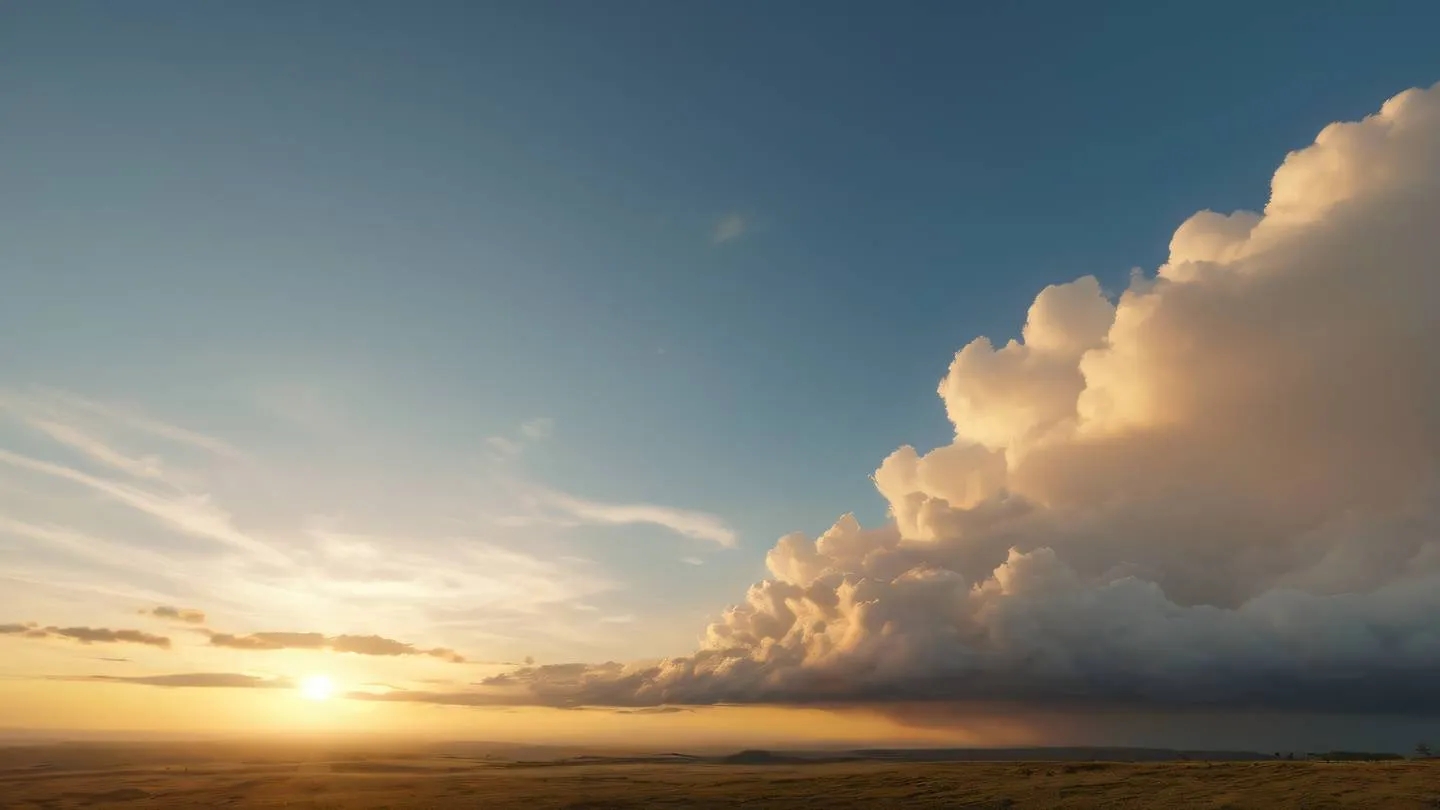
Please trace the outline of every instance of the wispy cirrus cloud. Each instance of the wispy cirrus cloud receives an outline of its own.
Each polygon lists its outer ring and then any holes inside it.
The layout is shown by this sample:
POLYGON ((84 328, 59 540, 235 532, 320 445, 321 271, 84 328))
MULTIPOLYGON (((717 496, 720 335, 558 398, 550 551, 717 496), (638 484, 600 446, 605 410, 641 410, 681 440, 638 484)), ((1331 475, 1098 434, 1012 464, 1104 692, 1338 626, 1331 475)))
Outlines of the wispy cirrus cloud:
POLYGON ((523 451, 525 447, 524 443, 515 439, 503 436, 495 435, 486 438, 486 442, 495 453, 502 457, 512 457, 518 455, 523 451))
POLYGON ((340 595, 434 604, 437 608, 476 611, 493 618, 512 611, 531 616, 545 608, 613 589, 616 585, 584 560, 546 557, 473 539, 426 541, 345 532, 313 530, 310 535, 317 541, 327 577, 311 583, 311 587, 340 595))
POLYGON ((126 455, 74 426, 43 419, 34 418, 25 420, 32 427, 47 435, 57 442, 81 453, 90 459, 106 466, 136 477, 158 479, 164 476, 159 461, 156 457, 136 458, 126 455))
MULTIPOLYGON (((0 448, 0 465, 75 484, 148 516, 175 532, 228 545, 254 559, 271 564, 285 564, 289 560, 272 546, 238 529, 229 513, 217 505, 208 494, 192 492, 187 477, 169 469, 156 454, 135 454, 110 438, 112 434, 126 437, 131 445, 147 438, 202 452, 210 458, 239 459, 242 453, 228 442, 140 414, 134 410, 103 404, 55 389, 31 388, 22 392, 0 391, 0 410, 25 426, 77 455, 91 466, 87 469, 0 448)), ((51 527, 42 530, 53 537, 60 532, 79 535, 74 529, 51 527)), ((28 532, 33 540, 38 532, 28 532)))
POLYGON ((542 503, 581 524, 614 525, 648 524, 668 529, 684 536, 716 543, 725 548, 736 547, 738 539, 736 533, 718 516, 704 512, 645 503, 610 503, 584 499, 557 492, 548 492, 541 499, 542 503))
POLYGON ((745 235, 750 229, 751 225, 750 219, 744 213, 733 212, 728 214, 715 223, 711 233, 711 243, 716 246, 739 239, 745 235))
POLYGON ((512 476, 493 476, 484 483, 490 490, 503 492, 505 514, 487 516, 492 524, 509 528, 529 528, 533 526, 553 526, 564 529, 575 529, 581 526, 623 526, 642 525, 657 526, 690 538, 716 543, 723 548, 734 548, 740 538, 720 516, 698 510, 652 503, 607 502, 578 496, 512 476))
MULTIPOLYGON (((4 433, 0 463, 0 544, 23 552, 0 560, 0 589, 15 588, 43 602, 51 594, 138 602, 149 617, 201 627, 207 613, 277 625, 294 615, 344 616, 359 609, 379 635, 324 636, 323 649, 372 655, 412 655, 459 662, 450 639, 490 643, 489 657, 511 656, 531 643, 558 644, 579 633, 564 621, 568 603, 617 587, 593 561, 527 552, 503 542, 450 531, 450 524, 428 519, 447 504, 437 499, 424 514, 409 513, 380 531, 348 531, 375 526, 376 513, 310 512, 313 492, 348 499, 346 470, 322 478, 313 491, 304 484, 278 491, 277 472, 258 451, 247 449, 240 465, 227 462, 242 452, 226 442, 70 395, 14 396, 0 389, 0 419, 25 431, 4 433), (422 647, 392 640, 413 632, 444 633, 422 647), (398 536, 394 525, 427 525, 424 531, 398 536), (209 542, 176 542, 188 537, 209 542)), ((550 419, 532 419, 514 426, 512 440, 529 444, 546 440, 555 429, 550 419)))
POLYGON ((0 516, 0 533, 27 541, 27 545, 51 551, 57 551, 71 560, 82 561, 103 569, 149 574, 175 578, 184 574, 183 567, 167 556, 147 549, 113 541, 96 535, 57 525, 33 523, 0 516))
POLYGON ((536 417, 520 423, 513 431, 506 434, 492 435, 486 438, 486 442, 497 457, 503 459, 519 456, 529 447, 547 440, 552 436, 555 424, 553 419, 546 417, 536 417))
POLYGON ((497 525, 511 527, 551 526, 565 528, 588 526, 651 525, 667 529, 683 536, 715 543, 725 548, 734 548, 739 540, 736 532, 719 516, 701 511, 647 503, 609 502, 584 498, 512 477, 498 476, 487 482, 507 495, 507 504, 517 510, 489 519, 497 525))
POLYGON ((258 411, 279 423, 311 433, 334 433, 348 428, 351 416, 344 405, 345 396, 337 387, 317 379, 302 377, 264 380, 241 386, 237 392, 237 396, 253 405, 258 411))
POLYGON ((288 564, 290 559, 271 546, 241 531, 234 525, 230 514, 213 503, 208 496, 185 493, 174 487, 149 488, 97 476, 75 469, 0 449, 0 463, 80 485, 145 514, 182 533, 232 546, 270 564, 288 564))
POLYGON ((554 427, 554 421, 546 417, 540 417, 525 421, 520 425, 519 430, 522 436, 531 441, 541 441, 547 439, 552 435, 554 427))
POLYGON ((0 405, 32 418, 37 414, 48 413, 58 415, 84 413, 120 428, 145 434, 189 447, 206 451, 214 455, 234 459, 244 458, 244 454, 232 444, 222 439, 164 421, 142 413, 136 409, 98 402, 62 390, 33 385, 22 393, 0 393, 0 405))

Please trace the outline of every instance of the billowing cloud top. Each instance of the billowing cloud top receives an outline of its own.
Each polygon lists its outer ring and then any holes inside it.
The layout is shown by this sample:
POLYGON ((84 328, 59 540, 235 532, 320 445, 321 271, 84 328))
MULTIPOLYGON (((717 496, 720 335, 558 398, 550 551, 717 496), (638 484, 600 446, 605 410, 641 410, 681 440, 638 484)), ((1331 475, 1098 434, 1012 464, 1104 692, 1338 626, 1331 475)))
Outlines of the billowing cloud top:
POLYGON ((882 462, 873 479, 893 513, 893 524, 869 530, 847 515, 816 540, 797 534, 782 538, 767 558, 770 575, 708 630, 698 653, 653 664, 524 668, 459 697, 416 692, 409 698, 442 702, 639 705, 731 702, 1021 698, 1030 700, 1105 699, 1165 704, 1388 708, 1440 704, 1433 680, 1440 661, 1440 315, 1440 95, 1440 87, 1401 93, 1364 121, 1331 125, 1279 166, 1264 212, 1198 213, 1176 229, 1167 263, 1113 298, 1091 277, 1044 289, 1030 308, 1021 339, 999 346, 980 338, 960 350, 938 388, 956 432, 954 442, 924 454, 904 446, 882 462))

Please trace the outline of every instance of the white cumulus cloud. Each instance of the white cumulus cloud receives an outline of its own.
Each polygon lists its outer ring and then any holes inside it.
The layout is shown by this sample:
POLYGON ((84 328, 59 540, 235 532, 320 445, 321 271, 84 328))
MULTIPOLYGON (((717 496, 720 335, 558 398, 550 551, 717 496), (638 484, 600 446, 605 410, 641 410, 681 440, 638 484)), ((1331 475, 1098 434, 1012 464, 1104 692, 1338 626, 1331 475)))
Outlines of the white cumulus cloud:
MULTIPOLYGON (((758 701, 1113 700, 1146 704, 1356 709, 1440 707, 1440 464, 1440 92, 1439 86, 1401 93, 1363 121, 1331 125, 1277 168, 1263 212, 1198 213, 1176 228, 1167 263, 1112 298, 1090 277, 1047 287, 1030 306, 1020 339, 999 346, 981 337, 959 351, 937 389, 956 431, 954 442, 925 453, 903 446, 880 464, 874 480, 894 521, 868 530, 848 515, 815 540, 798 533, 782 538, 767 557, 769 575, 709 628, 697 653, 661 662, 527 667, 458 702, 637 705, 758 701)), ((726 532, 703 519, 573 501, 564 507, 581 519, 655 522, 724 543, 726 532)))

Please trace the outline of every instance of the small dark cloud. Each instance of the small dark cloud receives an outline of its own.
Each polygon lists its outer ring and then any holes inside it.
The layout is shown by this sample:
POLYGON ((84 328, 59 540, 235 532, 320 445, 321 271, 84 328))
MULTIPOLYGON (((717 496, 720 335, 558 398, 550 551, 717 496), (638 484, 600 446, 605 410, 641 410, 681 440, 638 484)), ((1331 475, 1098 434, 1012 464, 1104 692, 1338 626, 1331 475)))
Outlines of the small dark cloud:
POLYGON ((235 649, 266 651, 289 649, 322 650, 372 656, 397 656, 420 655, 433 657, 451 663, 465 663, 466 659, 454 650, 442 647, 420 648, 408 643, 376 635, 343 635, 332 636, 311 632, 260 632, 244 635, 209 632, 210 645, 235 649))
POLYGON ((131 662, 131 659, 120 657, 97 657, 96 660, 108 662, 121 663, 127 663, 131 662))
POLYGON ((56 628, 45 628, 50 634, 76 640, 85 643, 132 643, 167 648, 172 645, 169 638, 152 634, 137 630, 78 627, 56 628))
POLYGON ((579 706, 568 708, 574 711, 595 711, 621 715, 661 715, 685 713, 693 713, 695 709, 678 706, 665 706, 643 707, 631 709, 614 708, 599 706, 579 706))
POLYGON ((329 639, 329 647, 336 652, 346 652, 363 655, 380 656, 397 656, 417 653, 413 646, 396 640, 374 635, 359 636, 355 635, 341 635, 329 639))
POLYGON ((444 705, 483 707, 515 707, 535 705, 534 699, 526 694, 507 694, 490 691, 456 692, 446 691, 396 690, 382 693, 354 691, 346 693, 345 697, 356 700, 383 702, 411 702, 444 705))
POLYGON ((40 628, 34 623, 12 623, 8 624, 0 624, 0 635, 17 635, 30 638, 44 638, 49 635, 44 629, 40 628))
POLYGON ((595 665, 580 663, 553 664, 525 667, 486 678, 478 683, 483 686, 540 685, 574 685, 591 678, 616 674, 622 669, 622 665, 616 662, 608 662, 604 664, 595 665))
POLYGON ((352 692, 345 696, 350 699, 380 702, 406 702, 489 708, 536 706, 577 711, 595 711, 623 715, 664 715, 694 712, 694 708, 670 705, 623 707, 602 704, 590 705, 574 700, 554 699, 538 700, 530 692, 518 692, 484 688, 468 691, 446 691, 402 690, 393 688, 388 693, 352 692))
POLYGON ((202 610, 162 605, 147 611, 141 611, 142 615, 148 615, 158 618, 192 624, 204 624, 206 620, 206 615, 202 610))
POLYGON ((209 633, 211 646, 248 650, 323 649, 326 645, 326 636, 317 633, 281 632, 262 632, 240 636, 224 633, 209 633))
POLYGON ((57 680, 115 683, 173 688, 193 687, 198 688, 294 688, 294 682, 286 678, 267 678, 237 673, 184 673, 144 676, 120 676, 98 675, 72 677, 60 676, 52 679, 57 680))
POLYGON ((131 643, 170 649, 171 643, 169 638, 131 629, 122 629, 116 630, 107 628, 39 626, 34 623, 11 623, 0 625, 0 635, 18 635, 26 638, 39 639, 62 638, 77 641, 84 644, 99 643, 131 643))

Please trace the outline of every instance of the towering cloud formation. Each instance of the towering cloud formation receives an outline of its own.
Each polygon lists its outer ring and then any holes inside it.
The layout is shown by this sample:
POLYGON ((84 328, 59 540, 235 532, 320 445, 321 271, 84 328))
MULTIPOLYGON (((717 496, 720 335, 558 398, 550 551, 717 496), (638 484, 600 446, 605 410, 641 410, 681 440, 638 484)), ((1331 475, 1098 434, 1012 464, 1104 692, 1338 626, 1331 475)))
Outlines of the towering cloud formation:
POLYGON ((938 677, 949 691, 1103 692, 1181 700, 1300 697, 1337 677, 1403 679, 1440 666, 1440 514, 1436 508, 1440 423, 1440 235, 1440 92, 1439 88, 1402 93, 1361 123, 1333 124, 1279 167, 1264 214, 1199 212, 1176 230, 1168 261, 1153 278, 1139 278, 1113 303, 1090 277, 1043 290, 1029 311, 1022 338, 998 349, 982 337, 960 350, 938 389, 957 432, 955 443, 923 455, 906 446, 887 459, 874 476, 895 517, 896 527, 867 533, 846 518, 814 544, 792 535, 770 553, 773 576, 709 633, 710 650, 748 650, 747 662, 797 655, 799 664, 774 682, 857 664, 887 689, 938 677))
POLYGON ((1440 210, 1440 90, 1402 92, 1364 121, 1331 125, 1278 168, 1264 213, 1198 213, 1177 228, 1167 263, 1111 300, 1091 277, 1044 289, 1031 305, 1021 338, 998 348, 982 337, 961 349, 938 388, 957 436, 952 444, 922 454, 905 446, 885 460, 874 477, 894 516, 893 526, 866 530, 847 515, 815 541, 798 534, 782 538, 767 558, 770 575, 708 630, 701 650, 692 656, 647 665, 523 669, 460 701, 616 704, 998 698, 1112 700, 1181 704, 1380 708, 1440 704, 1433 678, 1440 668, 1440 210))
POLYGON ((1440 709, 1440 226, 1440 89, 1402 92, 1364 121, 1331 125, 1278 168, 1264 213, 1198 213, 1176 229, 1167 263, 1111 299, 1091 277, 1047 288, 1033 301, 1020 339, 999 347, 981 337, 958 352, 938 389, 955 428, 955 442, 924 454, 905 446, 883 461, 873 477, 895 520, 869 530, 847 515, 815 541, 799 533, 782 538, 766 558, 770 574, 708 629, 700 650, 687 657, 642 664, 527 666, 460 694, 392 692, 375 699, 477 704, 611 705, 1008 699, 1311 709, 1440 709))

